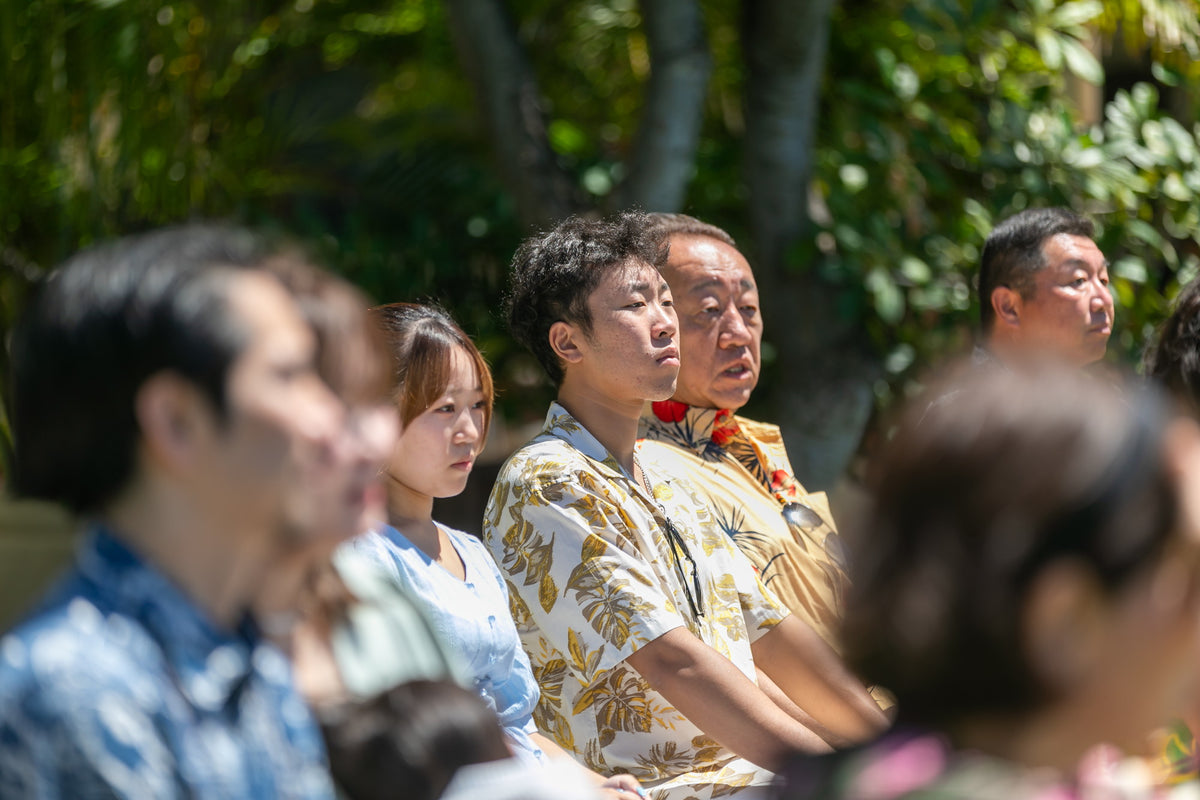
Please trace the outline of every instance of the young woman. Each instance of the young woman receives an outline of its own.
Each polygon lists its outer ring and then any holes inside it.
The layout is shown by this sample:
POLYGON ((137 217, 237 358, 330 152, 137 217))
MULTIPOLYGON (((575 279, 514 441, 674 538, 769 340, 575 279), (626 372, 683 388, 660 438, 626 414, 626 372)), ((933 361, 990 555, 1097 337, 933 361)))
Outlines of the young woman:
MULTIPOLYGON (((388 524, 354 541, 353 547, 389 570, 406 589, 424 600, 442 638, 456 645, 481 696, 496 712, 515 756, 530 762, 545 764, 549 758, 570 758, 562 749, 538 732, 531 716, 540 694, 510 612, 506 585, 489 553, 476 538, 433 521, 433 500, 461 494, 484 442, 491 416, 493 388, 489 369, 474 344, 440 308, 398 302, 375 309, 376 318, 391 347, 394 360, 394 397, 400 421, 400 437, 386 471, 388 524)), ((596 775, 611 797, 632 798, 641 794, 633 777, 622 775, 605 780, 596 775)))

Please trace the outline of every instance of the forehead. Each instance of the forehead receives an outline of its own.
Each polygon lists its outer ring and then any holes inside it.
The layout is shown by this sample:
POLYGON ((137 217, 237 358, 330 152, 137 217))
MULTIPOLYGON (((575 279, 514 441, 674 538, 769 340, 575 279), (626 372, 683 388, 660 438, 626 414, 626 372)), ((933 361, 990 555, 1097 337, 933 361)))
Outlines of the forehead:
POLYGON ((737 249, 711 237, 689 234, 672 236, 666 275, 676 291, 690 293, 703 293, 719 289, 753 291, 757 288, 752 270, 747 260, 737 249))
POLYGON ((261 271, 241 271, 229 276, 227 287, 227 301, 231 316, 243 329, 245 337, 244 353, 249 350, 266 349, 274 351, 300 351, 311 353, 315 348, 315 335, 302 317, 292 297, 273 276, 261 271))
POLYGON ((608 268, 588 300, 601 296, 623 295, 633 291, 657 291, 666 284, 665 279, 654 266, 638 259, 632 259, 626 263, 608 268))
POLYGON ((454 345, 446 355, 447 373, 447 385, 442 389, 443 393, 453 391, 480 388, 482 381, 474 361, 469 353, 462 346, 454 345))
POLYGON ((1053 270, 1069 270, 1079 268, 1099 270, 1107 267, 1108 263, 1096 243, 1088 237, 1063 233, 1059 233, 1049 238, 1043 243, 1042 250, 1046 265, 1042 272, 1053 270))

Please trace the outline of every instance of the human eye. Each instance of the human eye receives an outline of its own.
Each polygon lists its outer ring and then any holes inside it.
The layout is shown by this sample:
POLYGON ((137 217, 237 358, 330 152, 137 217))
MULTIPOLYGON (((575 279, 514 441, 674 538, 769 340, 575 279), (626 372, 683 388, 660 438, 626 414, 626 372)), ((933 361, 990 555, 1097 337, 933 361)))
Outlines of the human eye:
POLYGON ((633 300, 626 303, 622 308, 631 309, 636 309, 644 307, 646 304, 643 300, 633 300))

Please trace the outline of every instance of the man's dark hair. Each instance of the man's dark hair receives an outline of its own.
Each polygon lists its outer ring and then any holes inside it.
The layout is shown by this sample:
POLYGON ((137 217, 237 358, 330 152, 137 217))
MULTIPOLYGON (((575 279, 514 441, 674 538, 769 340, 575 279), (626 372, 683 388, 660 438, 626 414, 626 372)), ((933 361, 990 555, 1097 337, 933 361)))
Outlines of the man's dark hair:
POLYGON ((735 240, 727 231, 715 225, 700 220, 688 215, 680 213, 651 212, 646 215, 649 223, 650 230, 668 239, 674 235, 688 235, 708 237, 716 240, 735 248, 737 247, 735 240))
POLYGON ((1160 329, 1156 343, 1144 356, 1144 375, 1163 385, 1195 415, 1200 417, 1200 278, 1188 284, 1177 297, 1173 310, 1160 329))
POLYGON ((521 244, 512 261, 506 309, 510 330, 515 339, 533 353, 556 385, 565 377, 563 367, 549 343, 549 329, 555 322, 562 321, 577 325, 588 335, 591 331, 591 317, 587 305, 587 299, 610 270, 624 267, 634 262, 643 262, 659 269, 666 263, 668 248, 664 234, 651 230, 646 213, 631 211, 602 219, 568 218, 548 233, 527 239, 521 244))
POLYGON ((1046 266, 1043 245, 1050 238, 1061 233, 1090 238, 1094 237, 1094 226, 1091 221, 1067 209, 1061 208, 1036 208, 1020 212, 999 223, 988 236, 982 250, 978 282, 981 325, 984 335, 990 334, 996 317, 991 304, 992 293, 998 287, 1008 287, 1027 299, 1032 296, 1033 286, 1032 276, 1046 266))
POLYGON ((37 288, 12 338, 12 426, 15 454, 11 488, 16 495, 62 503, 75 512, 96 512, 117 496, 134 474, 139 431, 135 413, 136 394, 149 377, 168 370, 194 383, 210 401, 220 418, 226 413, 226 378, 231 364, 245 345, 245 331, 229 308, 227 292, 232 271, 258 266, 269 254, 257 237, 243 230, 217 226, 190 225, 124 238, 80 252, 46 277, 37 288))

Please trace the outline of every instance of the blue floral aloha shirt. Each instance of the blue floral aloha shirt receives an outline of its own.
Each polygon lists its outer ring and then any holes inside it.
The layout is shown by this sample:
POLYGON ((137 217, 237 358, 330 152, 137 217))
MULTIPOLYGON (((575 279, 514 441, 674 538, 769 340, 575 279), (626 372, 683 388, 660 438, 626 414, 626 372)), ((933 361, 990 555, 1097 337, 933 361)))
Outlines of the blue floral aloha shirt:
POLYGON ((82 541, 76 563, 33 614, 0 641, 0 796, 30 798, 334 798, 319 730, 294 686, 286 656, 258 636, 249 621, 234 633, 216 629, 175 585, 100 527, 82 541))

